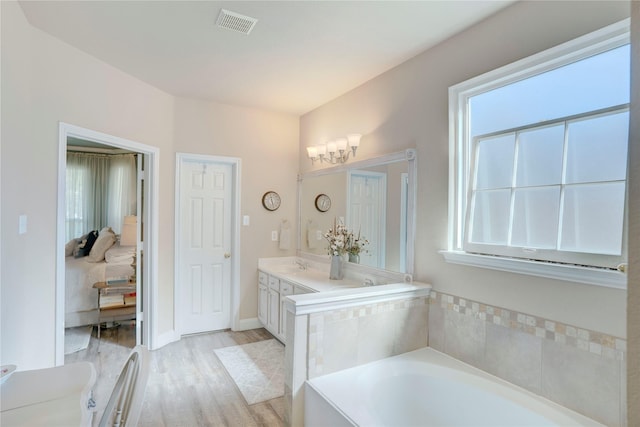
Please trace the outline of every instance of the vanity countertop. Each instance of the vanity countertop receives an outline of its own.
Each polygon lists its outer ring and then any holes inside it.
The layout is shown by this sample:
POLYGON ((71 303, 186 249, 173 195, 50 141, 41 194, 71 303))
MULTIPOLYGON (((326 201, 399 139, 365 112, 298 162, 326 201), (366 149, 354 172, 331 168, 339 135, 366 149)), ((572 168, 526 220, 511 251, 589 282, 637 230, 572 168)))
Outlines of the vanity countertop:
POLYGON ((336 291, 341 290, 364 287, 362 283, 356 280, 351 279, 329 280, 329 273, 324 271, 310 268, 304 270, 297 265, 293 264, 274 264, 272 265, 263 265, 259 267, 260 270, 272 276, 306 287, 313 291, 318 292, 336 291))
POLYGON ((341 301, 351 300, 388 298, 393 295, 398 296, 408 293, 414 294, 416 296, 428 294, 432 285, 417 282, 407 283, 400 281, 391 281, 385 280, 386 285, 378 283, 374 286, 365 286, 364 281, 348 278, 340 280, 330 280, 328 271, 313 267, 313 263, 308 263, 295 257, 283 257, 281 258, 267 258, 259 260, 259 270, 270 275, 295 284, 303 286, 314 292, 309 294, 290 296, 299 305, 313 305, 341 301))

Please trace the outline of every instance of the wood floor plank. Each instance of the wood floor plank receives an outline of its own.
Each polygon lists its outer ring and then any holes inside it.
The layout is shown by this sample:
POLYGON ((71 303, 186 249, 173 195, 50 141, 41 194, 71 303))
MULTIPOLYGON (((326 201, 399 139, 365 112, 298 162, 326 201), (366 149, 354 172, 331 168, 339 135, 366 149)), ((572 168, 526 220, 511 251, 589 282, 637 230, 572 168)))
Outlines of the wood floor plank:
MULTIPOLYGON (((249 406, 215 353, 214 349, 273 339, 272 335, 263 328, 241 332, 224 331, 189 336, 150 353, 150 374, 139 424, 141 426, 167 427, 182 426, 254 426, 279 427, 284 425, 284 397, 277 398, 249 406)), ((135 327, 131 324, 124 324, 117 328, 103 329, 99 341, 95 329, 87 349, 64 357, 66 362, 89 361, 95 365, 98 376, 93 396, 98 404, 93 424, 97 427, 102 413, 121 368, 135 342, 135 327)))

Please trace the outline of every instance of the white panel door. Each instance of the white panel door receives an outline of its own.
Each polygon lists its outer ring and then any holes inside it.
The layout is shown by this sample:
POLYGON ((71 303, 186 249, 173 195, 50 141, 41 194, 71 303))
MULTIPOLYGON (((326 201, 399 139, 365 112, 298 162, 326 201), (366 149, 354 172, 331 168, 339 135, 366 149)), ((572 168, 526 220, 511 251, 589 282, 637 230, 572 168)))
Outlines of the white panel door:
POLYGON ((180 250, 181 327, 182 334, 197 333, 229 328, 231 321, 230 295, 231 291, 231 263, 230 258, 231 228, 232 180, 232 167, 228 164, 210 162, 182 160, 180 167, 180 250))
POLYGON ((367 248, 369 253, 360 255, 360 264, 381 268, 385 268, 386 214, 386 174, 377 172, 356 170, 349 172, 348 193, 347 227, 356 234, 360 233, 361 237, 365 238, 370 242, 367 248))

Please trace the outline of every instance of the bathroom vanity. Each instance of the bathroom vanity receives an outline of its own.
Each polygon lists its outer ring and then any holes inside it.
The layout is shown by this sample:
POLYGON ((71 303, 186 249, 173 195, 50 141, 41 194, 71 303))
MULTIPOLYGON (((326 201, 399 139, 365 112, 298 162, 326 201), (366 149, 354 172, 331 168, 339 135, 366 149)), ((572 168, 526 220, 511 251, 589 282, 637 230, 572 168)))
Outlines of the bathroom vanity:
POLYGON ((259 320, 273 335, 285 344, 285 425, 302 425, 304 410, 303 384, 306 380, 322 375, 427 346, 430 284, 411 282, 411 275, 379 270, 375 271, 345 262, 345 278, 341 280, 329 280, 329 263, 305 257, 280 257, 258 259, 259 320))
POLYGON ((309 262, 291 257, 285 258, 266 259, 260 260, 258 274, 258 318, 264 327, 284 344, 286 340, 286 315, 285 300, 286 296, 341 290, 364 286, 362 282, 353 279, 329 280, 329 273, 316 268, 312 268, 309 262))

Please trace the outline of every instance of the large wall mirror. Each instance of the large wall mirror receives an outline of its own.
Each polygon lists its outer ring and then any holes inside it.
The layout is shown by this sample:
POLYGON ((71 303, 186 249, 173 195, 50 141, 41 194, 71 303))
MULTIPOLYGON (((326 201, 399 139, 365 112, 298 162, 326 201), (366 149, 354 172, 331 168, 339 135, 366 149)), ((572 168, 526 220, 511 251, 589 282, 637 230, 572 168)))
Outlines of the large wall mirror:
POLYGON ((302 254, 328 255, 328 242, 323 235, 333 226, 335 221, 340 221, 352 232, 369 242, 360 256, 352 261, 369 267, 403 273, 413 274, 415 223, 416 174, 415 169, 416 153, 414 149, 404 151, 361 161, 353 162, 302 174, 299 180, 299 225, 298 248, 302 254))

